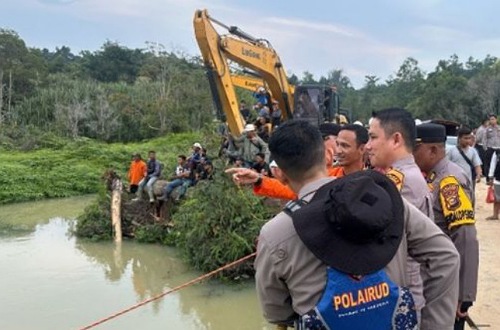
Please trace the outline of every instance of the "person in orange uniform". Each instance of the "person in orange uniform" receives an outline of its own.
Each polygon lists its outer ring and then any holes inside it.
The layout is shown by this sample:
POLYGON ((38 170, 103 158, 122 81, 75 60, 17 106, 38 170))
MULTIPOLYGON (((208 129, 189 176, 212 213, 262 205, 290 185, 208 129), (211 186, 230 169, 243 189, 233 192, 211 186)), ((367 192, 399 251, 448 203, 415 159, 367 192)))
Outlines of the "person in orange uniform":
MULTIPOLYGON (((364 165, 363 159, 364 151, 364 147, 368 140, 368 133, 365 127, 357 125, 346 125, 341 127, 336 124, 329 123, 320 125, 320 131, 324 140, 326 159, 326 166, 328 171, 328 175, 332 177, 340 177, 363 169, 364 165), (334 154, 338 162, 335 166, 332 166, 334 154)), ((251 170, 240 168, 232 168, 225 171, 233 175, 233 181, 237 184, 253 184, 253 190, 255 195, 288 200, 295 200, 297 196, 282 178, 281 171, 278 167, 273 170, 275 178, 270 178, 259 174, 251 170)))
MULTIPOLYGON (((233 180, 237 185, 254 184, 254 194, 262 196, 287 200, 292 200, 296 198, 296 194, 288 187, 286 181, 282 180, 281 170, 277 166, 273 171, 274 178, 264 176, 250 169, 242 168, 231 168, 226 170, 226 173, 233 175, 233 180)), ((340 130, 340 126, 333 123, 325 123, 320 125, 319 129, 321 133, 324 142, 326 165, 329 171, 335 171, 333 167, 337 136, 340 130)))
POLYGON ((364 169, 365 165, 365 146, 369 138, 367 129, 361 125, 353 124, 347 124, 342 126, 339 132, 336 142, 336 150, 335 157, 338 163, 339 167, 334 168, 336 171, 330 171, 332 175, 330 176, 341 177, 364 169))
POLYGON ((132 161, 128 172, 129 186, 129 191, 132 195, 137 192, 139 183, 144 177, 147 170, 147 165, 142 159, 140 153, 134 153, 132 161))

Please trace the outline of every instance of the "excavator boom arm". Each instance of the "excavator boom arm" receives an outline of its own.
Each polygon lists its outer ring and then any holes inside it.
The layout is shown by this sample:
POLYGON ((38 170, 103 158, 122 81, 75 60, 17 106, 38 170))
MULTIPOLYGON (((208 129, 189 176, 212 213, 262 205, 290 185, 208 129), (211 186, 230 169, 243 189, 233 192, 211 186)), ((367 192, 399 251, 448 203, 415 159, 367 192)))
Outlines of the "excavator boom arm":
POLYGON ((285 119, 292 118, 292 112, 293 96, 291 87, 288 83, 287 76, 280 59, 276 52, 271 48, 265 47, 259 44, 250 43, 245 40, 237 39, 230 36, 223 36, 221 39, 221 46, 227 58, 257 72, 267 84, 272 95, 278 102, 281 108, 284 112, 285 119))
POLYGON ((242 133, 244 123, 239 111, 236 93, 231 79, 230 70, 227 59, 220 48, 220 37, 210 20, 206 10, 197 10, 193 20, 196 39, 198 43, 206 70, 214 102, 219 111, 221 110, 225 113, 229 128, 232 133, 238 135, 242 133))
POLYGON ((226 116, 230 131, 234 134, 242 134, 244 122, 239 112, 238 102, 234 87, 237 83, 231 76, 228 59, 256 72, 266 83, 272 95, 278 102, 284 119, 292 118, 293 94, 293 87, 289 85, 285 71, 277 53, 270 46, 235 27, 228 27, 209 16, 206 10, 197 10, 193 19, 195 34, 205 65, 214 101, 218 109, 222 109, 226 116), (217 24, 227 29, 230 34, 221 36, 214 28, 213 23, 217 24))

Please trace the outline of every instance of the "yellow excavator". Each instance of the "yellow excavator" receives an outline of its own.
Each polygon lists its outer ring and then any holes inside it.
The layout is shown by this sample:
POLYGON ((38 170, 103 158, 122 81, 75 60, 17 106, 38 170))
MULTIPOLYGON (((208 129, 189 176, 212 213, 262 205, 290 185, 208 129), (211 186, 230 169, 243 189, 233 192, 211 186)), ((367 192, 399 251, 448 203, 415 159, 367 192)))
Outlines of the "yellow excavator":
POLYGON ((242 133, 245 123, 240 114, 238 100, 235 90, 235 86, 251 89, 250 85, 266 86, 273 98, 277 101, 282 112, 282 119, 300 118, 318 125, 324 122, 332 122, 341 118, 342 121, 347 122, 345 114, 340 114, 339 100, 336 89, 325 85, 304 85, 294 86, 288 83, 286 72, 278 55, 267 40, 254 37, 234 26, 228 26, 209 16, 207 10, 196 10, 193 21, 196 39, 202 56, 214 102, 219 113, 224 113, 231 133, 238 135, 242 133), (253 76, 233 74, 228 61, 232 61, 253 72, 253 76), (223 35, 219 34, 215 28, 214 24, 229 32, 223 35))
MULTIPOLYGON (((234 86, 242 88, 252 92, 256 91, 259 87, 263 87, 267 88, 266 83, 263 79, 259 77, 254 75, 242 74, 231 73, 231 78, 234 86)), ((294 94, 295 86, 293 85, 289 85, 292 89, 292 94, 294 94)))

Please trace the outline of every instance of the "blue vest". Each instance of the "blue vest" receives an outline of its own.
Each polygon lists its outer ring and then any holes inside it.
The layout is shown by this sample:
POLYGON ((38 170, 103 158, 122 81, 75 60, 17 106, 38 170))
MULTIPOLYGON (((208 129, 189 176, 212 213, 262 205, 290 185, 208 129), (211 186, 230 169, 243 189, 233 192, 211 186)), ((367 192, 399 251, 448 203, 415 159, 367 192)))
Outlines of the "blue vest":
POLYGON ((317 329, 342 330, 346 329, 353 330, 418 330, 417 316, 412 295, 407 288, 401 288, 389 279, 385 271, 381 270, 358 279, 328 267, 327 272, 327 282, 321 298, 315 308, 300 317, 296 329, 308 330, 317 329))

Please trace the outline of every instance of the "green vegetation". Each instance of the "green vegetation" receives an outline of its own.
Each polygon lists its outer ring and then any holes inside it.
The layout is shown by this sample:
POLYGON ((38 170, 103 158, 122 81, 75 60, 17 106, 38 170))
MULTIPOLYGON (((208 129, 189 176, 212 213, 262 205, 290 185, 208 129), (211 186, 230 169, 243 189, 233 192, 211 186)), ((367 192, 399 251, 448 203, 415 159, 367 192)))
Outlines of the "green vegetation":
MULTIPOLYGON (((217 152, 218 136, 209 133, 215 113, 201 58, 168 51, 157 45, 149 45, 144 49, 133 49, 107 41, 98 52, 84 51, 74 55, 66 45, 53 50, 30 48, 15 31, 0 29, 0 186, 0 203, 7 203, 94 193, 104 189, 100 179, 105 170, 112 167, 125 178, 132 152, 140 152, 145 157, 149 149, 156 149, 158 159, 165 164, 165 172, 175 166, 176 155, 188 152, 189 145, 196 141, 207 147, 210 156, 217 152)), ((500 86, 500 63, 496 57, 487 56, 482 60, 471 58, 462 63, 455 54, 448 59, 439 61, 434 71, 425 73, 414 58, 407 58, 393 75, 383 82, 379 77, 368 75, 362 88, 356 90, 342 70, 333 69, 317 79, 306 70, 300 78, 293 74, 288 78, 292 84, 307 83, 337 84, 342 107, 350 109, 354 118, 366 123, 372 111, 387 107, 405 107, 422 120, 439 117, 460 122, 475 127, 487 113, 499 113, 500 86)), ((251 253, 259 229, 275 210, 256 197, 247 189, 237 189, 221 171, 222 167, 219 163, 214 182, 190 189, 188 200, 169 210, 175 225, 173 229, 149 216, 153 211, 147 202, 143 209, 144 214, 134 213, 125 193, 123 224, 127 232, 140 241, 177 245, 196 270, 207 271, 251 253)), ((75 228, 76 235, 96 240, 112 238, 109 222, 109 195, 102 190, 95 203, 87 208, 75 228)), ((247 264, 227 274, 232 277, 252 270, 247 264)), ((238 98, 253 102, 250 92, 238 90, 238 98)))
POLYGON ((102 188, 101 192, 96 200, 90 205, 86 207, 83 214, 79 216, 73 231, 76 236, 89 239, 94 241, 105 240, 110 240, 113 238, 112 227, 110 224, 111 215, 110 208, 110 198, 102 188))
MULTIPOLYGON (((62 46, 54 50, 29 48, 15 31, 0 29, 0 147, 28 150, 52 143, 55 135, 75 139, 85 137, 107 142, 129 142, 160 137, 170 133, 201 130, 213 120, 214 112, 208 83, 202 63, 199 57, 168 51, 161 46, 149 44, 143 49, 133 49, 107 41, 98 52, 84 51, 74 55, 68 47, 62 46)), ((407 108, 422 120, 438 117, 461 122, 475 127, 487 113, 499 113, 500 90, 496 87, 500 81, 500 64, 496 58, 488 55, 482 60, 470 57, 465 62, 453 55, 448 59, 438 61, 433 72, 423 72, 415 58, 407 58, 395 73, 384 81, 379 76, 367 75, 363 88, 355 89, 342 70, 332 69, 317 79, 306 70, 299 79, 294 73, 288 78, 293 84, 304 83, 337 84, 342 106, 351 110, 354 118, 366 122, 374 110, 394 106, 407 108)), ((252 99, 249 91, 237 90, 239 98, 251 103, 252 99)))
POLYGON ((83 138, 72 141, 55 138, 49 142, 54 146, 54 150, 46 148, 27 152, 13 151, 1 151, 0 156, 0 184, 3 188, 0 192, 0 203, 7 203, 34 200, 44 198, 65 197, 91 193, 96 193, 102 185, 100 179, 105 170, 109 168, 115 168, 125 179, 133 152, 140 152, 145 158, 149 149, 156 149, 158 159, 165 164, 165 170, 169 171, 176 165, 176 158, 179 153, 187 153, 193 141, 205 142, 206 140, 200 138, 202 132, 197 133, 186 133, 171 135, 142 143, 120 144, 107 144, 83 138))
MULTIPOLYGON (((206 272, 217 268, 251 253, 256 249, 254 244, 260 229, 265 222, 271 218, 276 209, 265 205, 263 199, 254 196, 250 189, 237 187, 224 173, 217 173, 213 182, 203 182, 193 190, 189 198, 179 208, 172 218, 175 224, 172 234, 175 243, 181 250, 187 261, 198 270, 206 272)), ((239 267, 228 270, 226 276, 252 272, 251 265, 247 263, 239 267)), ((167 239, 172 240, 172 236, 167 239)))
MULTIPOLYGON (((168 240, 170 229, 167 221, 161 221, 153 216, 156 212, 156 205, 150 205, 147 201, 139 202, 134 202, 130 200, 136 195, 130 195, 123 192, 122 197, 121 217, 122 233, 124 237, 136 239, 138 242, 147 243, 163 243, 168 240)), ((113 237, 113 229, 111 225, 111 194, 104 189, 102 184, 100 193, 94 202, 85 209, 83 213, 78 218, 72 232, 75 236, 95 241, 106 240, 111 240, 113 237)), ((175 207, 169 212, 175 212, 175 207)))
POLYGON ((408 109, 415 117, 422 120, 431 119, 444 119, 457 121, 473 128, 479 126, 481 120, 489 113, 500 114, 500 90, 496 87, 500 80, 500 63, 497 58, 487 55, 482 61, 469 57, 466 62, 461 62, 457 55, 452 55, 448 60, 439 60, 434 71, 427 73, 420 68, 416 59, 410 57, 406 59, 395 73, 384 81, 379 77, 371 75, 365 76, 365 85, 357 90, 353 88, 348 77, 343 74, 342 70, 331 70, 326 77, 322 76, 316 81, 311 73, 305 72, 302 80, 293 77, 296 81, 312 83, 317 82, 337 85, 341 101, 341 107, 351 109, 353 114, 353 118, 361 120, 366 123, 371 116, 371 112, 390 107, 402 107, 408 109))
POLYGON ((213 120, 212 101, 205 73, 198 58, 167 51, 159 46, 142 49, 130 49, 115 43, 107 42, 96 52, 84 51, 77 55, 73 54, 68 47, 63 46, 55 50, 28 48, 20 37, 13 31, 0 29, 0 146, 24 150, 40 147, 36 141, 39 136, 49 133, 73 139, 85 137, 107 142, 130 142, 164 136, 165 134, 200 130, 213 120))

